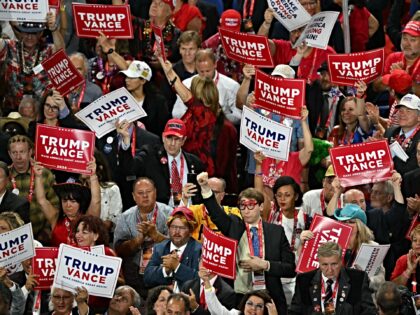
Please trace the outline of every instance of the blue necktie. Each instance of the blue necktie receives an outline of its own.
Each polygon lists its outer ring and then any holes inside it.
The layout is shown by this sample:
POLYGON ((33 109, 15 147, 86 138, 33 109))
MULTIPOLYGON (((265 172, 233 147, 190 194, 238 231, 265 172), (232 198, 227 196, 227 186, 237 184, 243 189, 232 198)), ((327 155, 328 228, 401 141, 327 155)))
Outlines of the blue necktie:
POLYGON ((253 228, 252 226, 250 230, 252 234, 252 245, 254 252, 254 256, 259 256, 260 250, 260 246, 258 236, 258 231, 257 227, 254 226, 253 228))

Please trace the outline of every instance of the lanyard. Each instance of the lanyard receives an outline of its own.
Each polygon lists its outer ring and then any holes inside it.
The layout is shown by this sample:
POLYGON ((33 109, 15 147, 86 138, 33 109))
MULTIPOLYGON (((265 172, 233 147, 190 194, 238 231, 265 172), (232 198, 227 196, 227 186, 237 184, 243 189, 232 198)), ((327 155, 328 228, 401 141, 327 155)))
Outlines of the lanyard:
MULTIPOLYGON (((29 192, 27 198, 28 202, 31 203, 33 197, 34 189, 34 180, 35 176, 34 171, 32 166, 31 165, 30 170, 31 170, 29 188, 29 192)), ((16 180, 14 176, 12 176, 11 179, 12 185, 14 190, 17 189, 16 180)), ((13 168, 13 163, 12 165, 12 170, 13 168)))
MULTIPOLYGON (((326 289, 325 288, 324 280, 322 278, 321 281, 321 297, 324 301, 326 293, 325 292, 326 289)), ((337 279, 333 289, 332 296, 333 302, 335 299, 337 294, 338 288, 338 279, 337 279)))
POLYGON ((131 151, 133 159, 135 157, 136 143, 136 127, 133 123, 132 139, 131 140, 131 151))
MULTIPOLYGON (((312 61, 312 64, 309 72, 307 76, 306 74, 307 81, 306 79, 307 83, 307 84, 311 84, 312 80, 312 76, 315 68, 315 64, 317 60, 318 50, 319 49, 313 48, 314 49, 314 53, 312 61)), ((303 78, 303 74, 300 65, 298 68, 298 73, 297 78, 303 78)))
POLYGON ((243 8, 243 18, 248 18, 253 16, 253 13, 255 4, 255 0, 252 0, 252 1, 249 6, 249 13, 248 10, 248 6, 249 0, 245 0, 243 8))
MULTIPOLYGON (((354 133, 356 132, 351 132, 349 137, 345 137, 347 136, 347 132, 346 132, 345 131, 341 140, 341 143, 338 143, 342 145, 347 144, 352 144, 352 143, 354 139, 354 133)), ((347 131, 347 128, 346 130, 347 131)))
POLYGON ((405 59, 403 55, 403 69, 405 69, 410 75, 414 75, 418 68, 420 64, 420 58, 417 58, 413 65, 409 66, 407 66, 406 57, 405 59))
POLYGON ((411 140, 416 134, 420 129, 420 126, 417 126, 416 128, 409 137, 405 138, 402 142, 401 135, 398 135, 396 138, 397 141, 404 149, 408 147, 409 143, 411 140))
MULTIPOLYGON (((80 109, 81 103, 84 97, 85 92, 86 88, 86 81, 85 81, 82 87, 82 89, 79 96, 77 104, 77 109, 80 109)), ((74 99, 75 101, 75 98, 74 99)))
MULTIPOLYGON (((293 219, 293 224, 292 235, 290 245, 291 250, 294 251, 295 244, 296 240, 296 238, 297 232, 296 234, 298 219, 298 212, 300 212, 296 209, 294 210, 293 219)), ((280 209, 278 212, 278 218, 277 222, 278 224, 283 226, 283 213, 280 209)))
POLYGON ((258 255, 255 255, 254 250, 252 244, 252 238, 251 236, 249 224, 246 224, 246 230, 249 248, 250 252, 252 256, 257 256, 261 258, 263 258, 263 248, 264 244, 262 232, 262 221, 261 218, 258 224, 258 233, 259 251, 258 255))
MULTIPOLYGON (((182 186, 184 170, 184 166, 185 162, 184 157, 181 151, 180 164, 181 162, 179 177, 180 177, 181 185, 182 186)), ((172 176, 170 179, 171 191, 175 191, 173 189, 173 183, 172 176)), ((172 173, 171 171, 170 173, 172 173)))
MULTIPOLYGON (((156 203, 154 210, 152 211, 154 211, 153 215, 152 220, 151 222, 156 225, 157 220, 158 208, 157 204, 156 203)), ((137 225, 138 224, 142 222, 141 217, 141 215, 140 214, 137 221, 137 225)))
POLYGON ((413 293, 417 293, 417 285, 416 276, 416 272, 415 272, 413 273, 412 274, 411 279, 412 291, 413 293))

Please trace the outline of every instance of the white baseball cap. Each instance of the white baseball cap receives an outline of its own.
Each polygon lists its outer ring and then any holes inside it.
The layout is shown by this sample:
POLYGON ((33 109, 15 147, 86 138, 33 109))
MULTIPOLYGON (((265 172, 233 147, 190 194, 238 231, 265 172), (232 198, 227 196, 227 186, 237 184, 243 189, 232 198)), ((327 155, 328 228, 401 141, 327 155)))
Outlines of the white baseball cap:
POLYGON ((278 64, 272 72, 271 75, 276 76, 280 76, 284 78, 293 79, 295 78, 295 71, 288 65, 282 64, 278 64))
POLYGON ((406 95, 402 97, 402 98, 396 107, 397 108, 404 106, 405 107, 410 108, 408 109, 420 110, 420 98, 413 94, 406 94, 406 95))
POLYGON ((152 76, 152 71, 149 65, 146 63, 142 61, 134 60, 129 66, 127 70, 121 71, 120 72, 124 73, 127 77, 132 78, 139 78, 139 77, 143 78, 149 82, 152 76))

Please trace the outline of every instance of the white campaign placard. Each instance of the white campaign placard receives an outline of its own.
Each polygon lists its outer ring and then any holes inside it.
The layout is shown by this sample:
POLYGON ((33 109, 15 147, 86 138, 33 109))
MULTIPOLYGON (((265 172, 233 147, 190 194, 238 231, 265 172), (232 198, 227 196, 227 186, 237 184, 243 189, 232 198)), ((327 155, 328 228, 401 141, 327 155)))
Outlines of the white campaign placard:
POLYGON ((0 0, 0 20, 3 21, 33 22, 46 22, 46 20, 48 9, 48 0, 33 0, 29 1, 15 0, 0 0))
POLYGON ((34 256, 35 255, 33 239, 32 225, 28 223, 16 229, 0 234, 0 267, 9 267, 17 264, 21 262, 34 256))
POLYGON ((357 265, 368 274, 369 277, 374 276, 377 270, 382 263, 390 247, 390 244, 384 245, 367 244, 363 243, 360 248, 353 264, 353 265, 357 265))
POLYGON ((122 87, 99 98, 77 113, 76 116, 87 125, 90 129, 96 133, 97 138, 100 138, 111 131, 115 129, 115 124, 117 120, 126 120, 131 122, 143 117, 147 116, 146 112, 138 104, 134 97, 123 87, 122 87))
POLYGON ((339 12, 331 11, 323 11, 314 15, 309 22, 301 35, 294 45, 293 47, 295 48, 305 41, 307 45, 313 47, 321 49, 325 49, 327 48, 330 36, 338 16, 339 16, 339 12))
POLYGON ((307 24, 311 20, 311 16, 301 4, 298 0, 267 0, 268 6, 273 9, 275 18, 289 31, 291 31, 301 27, 307 24))
POLYGON ((279 160, 287 161, 288 159, 292 132, 292 128, 281 124, 263 116, 252 110, 247 107, 243 108, 240 132, 240 143, 242 144, 252 151, 262 151, 267 156, 279 160))
POLYGON ((90 295, 98 296, 108 298, 112 298, 117 282, 121 267, 122 259, 117 257, 102 255, 97 254, 67 245, 61 243, 59 250, 57 264, 57 268, 54 279, 54 286, 74 292, 76 287, 82 286, 86 288, 90 295))

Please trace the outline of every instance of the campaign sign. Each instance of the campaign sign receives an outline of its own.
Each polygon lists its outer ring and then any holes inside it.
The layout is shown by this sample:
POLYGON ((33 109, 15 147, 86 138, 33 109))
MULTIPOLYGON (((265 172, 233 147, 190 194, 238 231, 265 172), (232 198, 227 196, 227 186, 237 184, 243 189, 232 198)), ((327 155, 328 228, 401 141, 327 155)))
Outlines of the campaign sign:
POLYGON ((332 83, 337 85, 354 86, 357 81, 361 80, 368 84, 370 82, 382 75, 384 64, 384 48, 365 52, 346 54, 333 54, 328 55, 328 66, 332 83))
POLYGON ((298 0, 267 0, 269 7, 273 9, 273 12, 276 19, 289 31, 297 29, 307 24, 311 20, 311 16, 301 4, 298 0))
POLYGON ((37 124, 35 150, 35 159, 43 165, 49 168, 59 170, 70 172, 86 174, 90 175, 90 171, 87 170, 87 163, 92 159, 95 146, 95 135, 93 132, 75 129, 52 126, 48 126, 43 124, 37 124))
POLYGON ((390 244, 380 245, 362 243, 358 251, 357 255, 353 263, 353 266, 358 266, 355 268, 360 268, 367 273, 370 278, 375 275, 377 271, 381 266, 384 259, 390 247, 390 244))
POLYGON ((275 159, 287 161, 288 160, 290 144, 292 132, 292 128, 276 122, 259 114, 245 106, 243 109, 240 130, 240 143, 242 144, 252 151, 262 151, 267 156, 275 159))
POLYGON ((125 39, 129 39, 133 38, 133 29, 131 21, 131 16, 130 7, 127 5, 108 5, 86 4, 82 4, 72 3, 74 20, 77 36, 81 38, 97 38, 100 31, 111 38, 125 39))
POLYGON ((263 36, 237 32, 221 28, 219 28, 220 36, 224 50, 229 58, 242 63, 251 64, 257 67, 274 67, 273 60, 270 51, 267 37, 263 36))
POLYGON ((122 87, 99 98, 80 111, 75 114, 75 116, 88 126, 91 130, 95 132, 97 137, 100 138, 111 131, 115 129, 115 124, 117 120, 126 120, 131 122, 143 117, 147 116, 146 112, 138 104, 134 97, 123 87, 122 87))
POLYGON ((201 260, 202 258, 203 267, 208 269, 218 275, 232 279, 236 279, 236 261, 237 241, 222 235, 214 232, 206 226, 203 226, 203 239, 201 260))
POLYGON ((57 267, 53 285, 75 293, 75 288, 82 286, 86 288, 90 295, 108 298, 112 298, 117 282, 122 262, 121 258, 112 256, 100 255, 87 251, 64 244, 61 244, 59 248, 57 267))
POLYGON ((32 259, 32 272, 40 277, 37 278, 38 284, 33 290, 49 290, 53 282, 56 269, 56 265, 58 254, 58 248, 54 247, 35 247, 35 255, 32 259))
POLYGON ((15 0, 0 0, 0 20, 3 21, 33 22, 46 22, 46 19, 48 11, 48 2, 44 0, 33 0, 29 1, 15 0))
POLYGON ((419 214, 416 214, 413 218, 411 222, 410 226, 405 236, 410 242, 411 240, 411 236, 410 238, 411 233, 420 223, 420 218, 419 214))
POLYGON ((301 119, 301 109, 305 102, 305 81, 302 79, 289 79, 276 76, 271 76, 257 69, 255 77, 255 87, 254 91, 255 99, 255 104, 259 107, 273 113, 283 115, 295 119, 301 119))
POLYGON ((85 79, 79 72, 73 64, 69 59, 63 49, 60 49, 49 58, 41 63, 55 89, 62 95, 65 96, 73 90, 84 83, 85 79))
MULTIPOLYGON (((300 273, 307 272, 319 268, 319 262, 317 256, 318 247, 325 242, 334 242, 339 244, 341 248, 346 249, 350 240, 352 228, 351 226, 315 213, 310 229, 314 234, 313 238, 303 243, 302 251, 296 268, 296 271, 300 273)), ((343 257, 345 251, 343 250, 343 257)))
POLYGON ((163 38, 162 28, 160 28, 152 24, 152 28, 155 38, 157 44, 161 53, 161 55, 164 61, 166 62, 166 52, 164 43, 163 38))
POLYGON ((16 229, 6 232, 0 234, 0 267, 8 267, 19 263, 34 256, 34 252, 33 235, 31 222, 16 229))
POLYGON ((329 11, 323 11, 314 15, 311 20, 307 25, 299 38, 296 42, 293 47, 295 48, 299 46, 304 40, 308 46, 309 46, 321 49, 325 49, 327 48, 330 36, 336 21, 339 14, 339 12, 329 11))
POLYGON ((387 141, 385 140, 369 142, 331 148, 330 149, 330 155, 335 174, 340 180, 341 185, 345 187, 371 183, 388 180, 392 176, 393 162, 387 141))

